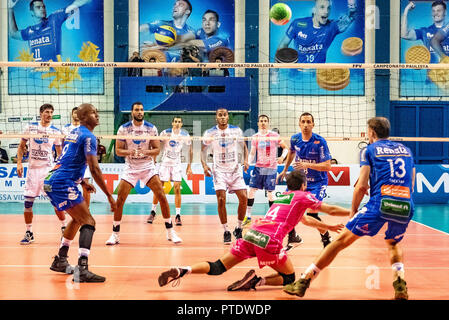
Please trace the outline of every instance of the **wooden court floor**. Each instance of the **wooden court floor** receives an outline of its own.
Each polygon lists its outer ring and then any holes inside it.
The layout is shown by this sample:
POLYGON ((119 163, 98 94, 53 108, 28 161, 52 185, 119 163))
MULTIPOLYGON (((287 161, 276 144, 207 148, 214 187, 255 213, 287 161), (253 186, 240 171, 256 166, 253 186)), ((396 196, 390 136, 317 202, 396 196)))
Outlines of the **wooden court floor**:
MULTIPOLYGON (((23 214, 0 215, 0 300, 168 300, 294 300, 299 298, 283 293, 280 287, 264 287, 248 292, 227 292, 226 287, 243 276, 251 268, 256 269, 258 275, 269 275, 273 270, 266 268, 259 270, 255 259, 248 260, 220 276, 188 275, 175 287, 170 285, 160 288, 157 282, 158 274, 173 265, 188 265, 201 261, 214 261, 230 249, 222 243, 223 230, 216 215, 183 215, 183 226, 175 228, 184 241, 178 246, 166 240, 165 229, 161 215, 158 215, 153 225, 147 224, 145 215, 125 215, 121 227, 121 243, 116 246, 106 246, 105 242, 111 233, 112 215, 94 215, 97 225, 89 261, 90 270, 106 277, 106 282, 99 284, 73 284, 71 276, 52 272, 49 267, 59 247, 60 235, 59 220, 53 215, 35 215, 33 225, 35 243, 25 246, 18 244, 24 234, 23 214)), ((323 270, 318 278, 313 282, 304 299, 347 300, 366 300, 389 299, 393 298, 392 277, 382 230, 375 238, 363 238, 338 256, 328 269, 323 270)), ((427 300, 449 300, 449 235, 416 222, 412 222, 402 243, 404 252, 406 272, 410 299, 427 300)), ((296 228, 305 242, 289 253, 295 265, 297 278, 313 260, 322 248, 318 232, 301 224, 296 228)), ((77 262, 78 242, 77 236, 69 252, 69 261, 73 264, 77 262)), ((323 216, 326 221, 344 223, 347 218, 323 216)), ((234 228, 237 216, 231 214, 228 218, 229 225, 234 228)))

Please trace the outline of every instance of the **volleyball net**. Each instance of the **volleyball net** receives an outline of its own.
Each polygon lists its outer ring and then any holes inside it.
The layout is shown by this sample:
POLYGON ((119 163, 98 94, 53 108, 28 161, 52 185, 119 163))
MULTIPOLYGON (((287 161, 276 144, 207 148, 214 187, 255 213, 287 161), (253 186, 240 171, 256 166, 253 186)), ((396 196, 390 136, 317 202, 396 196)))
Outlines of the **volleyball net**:
MULTIPOLYGON (((270 127, 278 129, 282 138, 286 140, 293 134, 299 131, 298 118, 304 111, 313 114, 315 121, 315 131, 329 140, 340 141, 350 140, 359 141, 366 140, 366 121, 376 115, 376 98, 387 95, 388 99, 402 101, 418 100, 426 96, 426 100, 445 101, 449 99, 449 64, 340 64, 258 63, 156 63, 108 62, 100 63, 59 61, 55 62, 0 62, 0 129, 6 144, 21 136, 25 127, 30 121, 39 121, 39 107, 46 102, 54 106, 53 124, 59 128, 71 122, 71 110, 83 103, 91 103, 97 108, 100 116, 100 124, 95 130, 96 134, 107 140, 116 139, 118 126, 130 120, 131 103, 138 101, 143 103, 147 120, 155 124, 160 131, 170 127, 174 115, 183 116, 184 126, 194 140, 201 140, 202 133, 215 124, 215 110, 220 107, 228 109, 231 124, 237 125, 244 131, 248 141, 257 129, 257 115, 264 114, 270 117, 270 127)), ((406 135, 392 138, 405 141, 430 141, 447 142, 449 138, 406 135)))

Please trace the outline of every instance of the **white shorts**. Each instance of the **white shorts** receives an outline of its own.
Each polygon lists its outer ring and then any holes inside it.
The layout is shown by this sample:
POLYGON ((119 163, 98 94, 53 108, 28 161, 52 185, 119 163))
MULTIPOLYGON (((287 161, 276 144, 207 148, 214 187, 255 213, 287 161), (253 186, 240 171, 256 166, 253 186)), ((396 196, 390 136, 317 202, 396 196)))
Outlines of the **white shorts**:
POLYGON ((46 193, 43 192, 43 187, 44 181, 49 171, 53 168, 49 167, 29 168, 28 166, 26 181, 24 189, 24 197, 37 197, 41 195, 46 193))
POLYGON ((92 177, 89 167, 88 165, 85 171, 84 178, 85 179, 89 179, 89 181, 92 177))
POLYGON ((217 192, 217 190, 226 190, 230 193, 233 193, 238 190, 246 190, 247 186, 243 178, 243 174, 242 170, 238 170, 235 172, 222 172, 215 170, 213 172, 213 176, 214 188, 217 192))
POLYGON ((182 180, 182 170, 180 166, 167 166, 163 164, 160 164, 158 170, 160 180, 165 182, 169 181, 176 182, 181 182, 182 180))
POLYGON ((125 169, 121 177, 122 180, 124 180, 129 183, 130 183, 134 188, 139 180, 143 182, 146 185, 150 179, 154 176, 158 174, 155 169, 156 168, 150 168, 152 169, 138 170, 140 171, 132 170, 127 170, 125 169))

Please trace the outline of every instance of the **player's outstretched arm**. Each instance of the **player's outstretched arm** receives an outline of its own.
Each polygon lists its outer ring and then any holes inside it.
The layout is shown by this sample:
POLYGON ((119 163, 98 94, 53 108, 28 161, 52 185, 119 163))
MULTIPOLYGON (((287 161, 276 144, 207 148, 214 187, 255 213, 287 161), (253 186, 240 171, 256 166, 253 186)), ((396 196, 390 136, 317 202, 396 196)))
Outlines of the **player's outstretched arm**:
POLYGON ((350 214, 350 210, 339 206, 326 204, 327 203, 322 203, 320 208, 318 210, 321 212, 327 213, 327 214, 335 216, 349 216, 350 214))
POLYGON ((116 203, 112 196, 112 195, 107 188, 101 170, 99 166, 97 157, 96 155, 88 154, 86 157, 87 163, 89 167, 92 177, 97 184, 107 197, 111 207, 111 211, 115 212, 116 208, 116 203))
POLYGON ((66 8, 65 12, 68 14, 72 12, 74 10, 78 9, 84 5, 90 2, 92 0, 75 0, 66 8))
POLYGON ((310 227, 319 229, 328 230, 339 233, 344 227, 344 225, 342 224, 330 225, 322 222, 306 215, 303 215, 302 219, 301 217, 301 222, 305 225, 310 227))

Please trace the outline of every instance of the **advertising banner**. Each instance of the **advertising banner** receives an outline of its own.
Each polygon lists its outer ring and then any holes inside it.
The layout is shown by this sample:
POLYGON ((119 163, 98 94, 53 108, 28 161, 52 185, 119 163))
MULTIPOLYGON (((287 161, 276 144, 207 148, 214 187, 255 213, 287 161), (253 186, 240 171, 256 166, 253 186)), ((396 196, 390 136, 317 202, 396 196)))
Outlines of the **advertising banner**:
MULTIPOLYGON (((65 62, 104 62, 104 15, 103 0, 50 0, 39 1, 9 0, 8 5, 8 61, 65 62)), ((9 94, 104 94, 103 68, 88 68, 66 67, 48 68, 42 67, 40 68, 9 68, 9 94), (80 85, 85 81, 89 82, 90 86, 80 85)))

